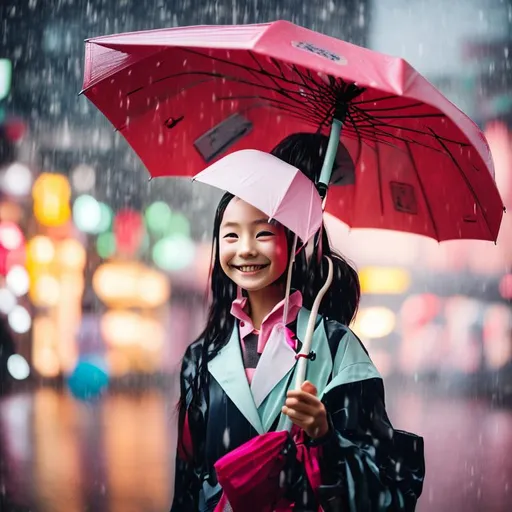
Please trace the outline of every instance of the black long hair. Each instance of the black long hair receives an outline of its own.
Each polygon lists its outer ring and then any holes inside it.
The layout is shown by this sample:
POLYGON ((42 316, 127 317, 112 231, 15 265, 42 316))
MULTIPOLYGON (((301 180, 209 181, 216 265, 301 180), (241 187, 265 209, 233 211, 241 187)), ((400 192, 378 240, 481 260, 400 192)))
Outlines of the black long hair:
MULTIPOLYGON (((322 301, 319 311, 324 317, 336 320, 342 324, 349 325, 355 316, 359 305, 360 297, 360 287, 358 274, 354 268, 342 255, 331 248, 325 226, 322 226, 322 255, 330 257, 333 263, 333 281, 322 301)), ((312 181, 316 184, 319 179, 329 139, 324 134, 303 132, 291 134, 280 142, 270 153, 299 169, 312 181)), ((327 274, 327 262, 323 257, 319 263, 318 254, 319 246, 317 244, 306 273, 299 276, 303 282, 294 284, 296 288, 302 290, 304 306, 310 309, 319 290, 325 281, 327 274)), ((342 156, 347 157, 348 152, 344 150, 342 156)), ((342 162, 335 162, 334 167, 338 164, 342 167, 342 162)))
MULTIPOLYGON (((210 276, 211 299, 206 326, 197 341, 202 340, 199 366, 191 381, 187 383, 187 393, 191 392, 191 402, 187 412, 195 417, 197 422, 203 418, 201 401, 207 387, 207 362, 213 358, 228 341, 235 321, 230 313, 231 305, 237 294, 237 286, 225 274, 221 268, 219 256, 219 236, 220 228, 226 208, 234 196, 227 192, 221 199, 215 214, 213 230, 212 261, 210 276)), ((322 301, 318 312, 326 318, 336 320, 346 325, 350 324, 356 313, 360 298, 360 288, 357 272, 343 257, 332 250, 324 227, 322 233, 322 254, 330 257, 334 267, 333 281, 322 301)), ((284 161, 300 169, 307 176, 316 183, 320 174, 328 140, 324 135, 309 133, 298 133, 285 138, 273 149, 272 154, 284 161)), ((310 310, 318 292, 323 285, 327 275, 327 261, 319 258, 317 245, 308 263, 304 249, 297 254, 292 276, 292 288, 300 290, 303 296, 303 304, 310 310)), ((180 412, 179 431, 179 446, 186 451, 182 442, 186 397, 182 395, 177 406, 180 412)), ((194 446, 203 446, 204 441, 202 429, 191 431, 194 446)), ((289 255, 294 239, 293 233, 285 228, 289 255)), ((195 459, 195 464, 200 466, 204 458, 201 449, 195 459)))
MULTIPOLYGON (((234 319, 230 313, 231 304, 236 297, 236 285, 225 274, 220 265, 219 252, 219 232, 225 210, 234 195, 227 193, 221 198, 215 214, 213 230, 212 261, 210 275, 211 299, 206 326, 199 338, 203 340, 203 362, 212 359, 227 342, 234 325, 234 319)), ((343 257, 331 248, 326 231, 322 228, 322 254, 331 258, 334 268, 333 282, 323 299, 318 312, 325 317, 347 325, 351 323, 357 310, 360 298, 360 288, 357 272, 343 257)), ((298 133, 285 138, 272 151, 273 155, 298 168, 310 179, 316 183, 320 173, 328 141, 324 135, 311 133, 298 133)), ((308 263, 303 249, 296 257, 292 278, 292 288, 299 290, 303 296, 303 305, 310 310, 318 292, 323 285, 327 275, 327 261, 319 258, 317 245, 308 263)), ((294 234, 285 228, 288 242, 289 255, 294 234)))

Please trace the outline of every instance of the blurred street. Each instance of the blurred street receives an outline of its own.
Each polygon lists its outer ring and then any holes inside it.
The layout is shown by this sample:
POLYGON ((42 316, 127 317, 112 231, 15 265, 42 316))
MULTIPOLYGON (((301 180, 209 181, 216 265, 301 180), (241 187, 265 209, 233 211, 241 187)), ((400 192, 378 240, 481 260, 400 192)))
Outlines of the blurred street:
MULTIPOLYGON (((425 437, 426 479, 417 512, 512 512, 512 53, 512 0, 197 0, 0 0, 0 94, 0 512, 169 512, 173 492, 176 433, 177 370, 184 350, 204 329, 212 244, 212 224, 221 192, 190 180, 173 169, 173 158, 195 156, 197 147, 183 143, 202 122, 212 123, 217 102, 234 97, 207 93, 199 104, 180 94, 184 113, 190 105, 201 105, 200 115, 190 130, 165 146, 160 138, 163 124, 143 132, 143 140, 162 144, 171 177, 149 180, 150 171, 122 133, 137 119, 139 104, 117 84, 112 106, 118 101, 123 124, 113 123, 81 92, 88 69, 84 40, 110 34, 187 26, 249 24, 283 20, 400 59, 400 74, 408 63, 481 129, 476 142, 488 144, 494 161, 460 170, 464 188, 483 171, 492 175, 508 213, 504 215, 497 240, 465 239, 459 231, 454 240, 424 236, 428 231, 411 229, 428 209, 426 225, 438 229, 416 167, 400 163, 432 118, 422 114, 413 128, 402 125, 405 110, 380 106, 379 122, 365 121, 355 139, 343 126, 342 137, 357 178, 335 183, 341 187, 359 187, 377 160, 375 184, 345 204, 348 216, 323 215, 332 246, 356 267, 361 285, 361 303, 351 327, 364 344, 386 385, 387 407, 393 426, 425 437), (384 229, 380 222, 361 229, 341 222, 357 211, 378 208, 382 219, 390 215, 403 219, 403 232, 384 229), (388 146, 402 151, 388 158, 373 146, 384 119, 402 135, 388 146), (425 210, 402 207, 403 192, 410 198, 424 198, 425 210), (382 179, 380 160, 392 169, 392 183, 382 179)), ((439 173, 434 192, 451 191, 445 206, 447 217, 462 205, 460 225, 471 225, 483 210, 477 200, 482 187, 464 203, 448 183, 442 166, 428 163, 428 181, 439 173)), ((164 91, 146 99, 142 112, 157 120, 176 95, 167 84, 164 91)), ((278 110, 277 122, 265 125, 271 149, 294 117, 278 110)), ((335 57, 346 72, 345 57, 295 38, 289 48, 316 48, 315 58, 335 57)), ((154 84, 167 65, 159 56, 153 71, 132 74, 154 84)), ((259 99, 236 115, 267 107, 259 99)), ((308 131, 319 133, 323 129, 310 115, 308 131)), ((231 143, 243 145, 252 132, 248 129, 231 143)), ((456 150, 463 158, 471 137, 456 150)), ((400 90, 407 98, 414 76, 400 90)), ((179 121, 173 109, 165 128, 179 121)), ((246 99, 260 98, 259 84, 246 99)), ((365 74, 364 58, 355 67, 365 74)), ((211 124, 198 141, 216 128, 211 124)))
MULTIPOLYGON (((8 499, 34 512, 162 512, 169 509, 172 493, 174 446, 173 409, 168 397, 174 394, 154 390, 135 395, 124 393, 110 394, 95 405, 76 401, 66 393, 50 389, 40 389, 33 394, 19 393, 1 402, 2 431, 2 449, 9 469, 4 476, 8 499)), ((410 388, 388 390, 388 407, 392 421, 397 428, 408 429, 425 436, 427 473, 424 491, 417 512, 509 512, 512 499, 512 410, 491 408, 485 401, 460 398, 433 397, 426 389, 410 388)))

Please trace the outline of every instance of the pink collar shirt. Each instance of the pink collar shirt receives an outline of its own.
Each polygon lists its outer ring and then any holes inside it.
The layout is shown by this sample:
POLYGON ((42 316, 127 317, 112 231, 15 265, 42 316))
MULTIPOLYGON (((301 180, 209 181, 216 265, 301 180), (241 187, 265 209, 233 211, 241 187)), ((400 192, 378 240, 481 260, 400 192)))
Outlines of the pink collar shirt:
MULTIPOLYGON (((234 300, 231 309, 231 313, 235 318, 239 320, 239 332, 242 345, 242 349, 244 349, 244 340, 249 334, 253 333, 258 335, 257 353, 261 355, 269 338, 274 326, 282 322, 284 310, 284 299, 277 304, 267 316, 263 319, 260 330, 255 329, 252 323, 250 316, 244 310, 247 304, 247 297, 242 297, 234 300)), ((289 324, 297 318, 298 313, 302 306, 302 296, 300 291, 294 291, 289 298, 289 305, 286 324, 289 324)), ((246 373, 250 383, 251 383, 255 368, 246 368, 246 373)), ((295 346, 291 347, 295 350, 295 346)))

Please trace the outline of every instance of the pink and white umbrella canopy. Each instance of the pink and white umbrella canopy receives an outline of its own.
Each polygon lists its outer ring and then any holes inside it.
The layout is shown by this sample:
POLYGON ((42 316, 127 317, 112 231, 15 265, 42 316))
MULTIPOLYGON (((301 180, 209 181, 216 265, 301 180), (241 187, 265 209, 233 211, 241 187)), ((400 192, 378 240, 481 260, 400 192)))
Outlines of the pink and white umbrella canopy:
POLYGON ((322 201, 313 183, 300 170, 265 152, 257 150, 247 149, 232 153, 212 164, 193 178, 196 181, 204 183, 229 192, 263 212, 271 218, 278 221, 293 232, 305 243, 318 231, 322 223, 322 201))

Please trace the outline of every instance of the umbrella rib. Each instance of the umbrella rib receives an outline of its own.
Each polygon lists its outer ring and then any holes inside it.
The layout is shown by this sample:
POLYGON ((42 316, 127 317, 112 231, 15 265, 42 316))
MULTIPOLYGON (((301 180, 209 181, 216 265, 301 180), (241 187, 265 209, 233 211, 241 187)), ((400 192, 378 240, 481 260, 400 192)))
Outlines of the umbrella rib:
MULTIPOLYGON (((281 85, 275 81, 277 78, 281 80, 285 80, 287 79, 283 76, 279 77, 275 77, 263 67, 256 57, 252 52, 249 52, 249 53, 255 62, 256 62, 260 69, 255 71, 260 73, 262 75, 269 78, 275 86, 278 91, 281 87, 281 85)), ((244 65, 241 67, 245 69, 244 65)))
MULTIPOLYGON (((196 51, 187 48, 185 51, 193 54, 222 63, 231 65, 238 68, 248 71, 252 71, 257 72, 259 71, 257 69, 245 66, 236 62, 232 62, 228 60, 217 57, 207 55, 203 53, 196 51)), ((296 82, 272 73, 266 70, 264 76, 268 76, 269 78, 273 78, 281 80, 288 84, 297 85, 296 82)))
POLYGON ((264 76, 264 69, 261 65, 261 64, 256 58, 253 52, 248 50, 248 54, 259 68, 259 70, 248 67, 247 70, 249 70, 254 77, 258 79, 261 83, 264 83, 261 77, 262 73, 264 76))
MULTIPOLYGON (((398 126, 390 123, 376 122, 375 120, 380 118, 368 114, 364 109, 355 108, 356 112, 366 118, 367 122, 373 122, 375 126, 387 127, 390 129, 397 129, 411 132, 416 133, 427 136, 433 136, 426 132, 412 128, 408 127, 398 126)), ((469 144, 444 137, 438 136, 441 140, 462 146, 467 147, 469 144)), ((418 141, 410 141, 416 143, 418 141)), ((441 115, 443 117, 447 116, 441 115)), ((427 127, 429 130, 431 128, 427 127)))
POLYGON ((445 118, 446 116, 441 113, 432 113, 430 114, 423 114, 401 115, 385 115, 381 116, 377 115, 371 115, 375 119, 409 119, 432 118, 445 118))
POLYGON ((389 95, 391 96, 386 96, 378 98, 366 100, 356 101, 358 102, 352 102, 352 105, 359 105, 369 103, 376 103, 387 100, 391 99, 395 99, 398 97, 395 95, 389 95))
MULTIPOLYGON (((358 125, 358 130, 373 130, 373 135, 377 138, 377 132, 381 136, 390 138, 398 141, 414 143, 427 148, 436 150, 437 149, 424 144, 417 141, 406 139, 402 137, 384 131, 384 130, 380 129, 378 125, 371 122, 371 120, 367 121, 371 124, 362 126, 358 125)), ((381 141, 377 139, 378 142, 383 142, 381 141)))
POLYGON ((404 105, 392 107, 378 108, 371 108, 365 109, 364 108, 365 112, 384 111, 392 111, 401 110, 423 106, 425 106, 425 103, 420 102, 416 102, 409 105, 404 105))
POLYGON ((382 186, 381 165, 380 162, 380 146, 377 144, 375 149, 377 158, 377 173, 379 185, 379 195, 381 210, 381 215, 383 218, 384 214, 383 193, 382 186))
POLYGON ((352 124, 357 136, 358 144, 358 150, 355 165, 356 169, 358 166, 359 162, 362 152, 362 143, 361 139, 362 139, 357 128, 354 123, 352 117, 350 110, 347 110, 347 115, 349 119, 352 124))
MULTIPOLYGON (((443 154, 444 152, 435 147, 416 140, 406 139, 397 135, 387 132, 378 127, 385 127, 391 129, 397 129, 416 132, 430 137, 430 134, 424 133, 423 132, 406 128, 379 122, 380 123, 375 122, 371 116, 366 116, 366 120, 370 125, 373 129, 377 129, 381 135, 393 138, 399 140, 403 142, 409 142, 443 154)), ((467 144, 458 142, 448 139, 444 139, 452 143, 461 145, 466 146, 467 144)), ((363 113, 365 112, 358 109, 358 113, 363 113)))
POLYGON ((440 240, 438 229, 433 216, 432 210, 425 191, 424 185, 417 167, 415 159, 409 143, 405 143, 411 164, 414 171, 420 187, 421 192, 423 196, 430 219, 437 241, 441 241, 440 240))
MULTIPOLYGON (((190 53, 211 59, 215 61, 231 65, 238 68, 251 72, 260 73, 273 81, 277 88, 278 89, 274 89, 267 87, 269 90, 273 90, 285 96, 285 93, 294 94, 300 94, 300 91, 286 90, 274 80, 280 80, 286 83, 297 86, 297 82, 287 78, 277 60, 272 58, 272 62, 279 71, 281 75, 277 75, 264 69, 255 57, 254 58, 260 67, 261 71, 257 69, 246 66, 217 57, 208 56, 202 53, 187 49, 186 51, 190 53)), ((310 84, 305 86, 316 100, 320 101, 325 99, 322 94, 321 88, 324 88, 323 84, 319 83, 310 76, 310 84), (316 85, 316 90, 311 86, 316 85)), ((304 77, 297 68, 292 68, 301 78, 304 82, 304 77)), ((330 92, 333 91, 326 86, 325 85, 325 91, 330 92)), ((342 79, 338 79, 343 83, 345 83, 342 79)), ((251 84, 257 86, 259 84, 251 84)))
MULTIPOLYGON (((292 105, 274 98, 256 95, 248 95, 246 96, 236 96, 220 97, 216 99, 221 100, 244 100, 257 99, 271 103, 277 104, 272 106, 270 107, 284 110, 295 113, 300 115, 301 111, 300 106, 298 105, 292 105), (296 109, 295 111, 290 109, 296 109)), ((308 107, 308 108, 302 110, 304 116, 304 120, 311 119, 305 115, 309 114, 313 117, 315 117, 315 112, 308 107)))
POLYGON ((493 240, 493 235, 487 218, 484 209, 483 209, 479 199, 467 177, 456 159, 452 154, 443 141, 430 129, 432 135, 439 143, 443 148, 450 158, 458 170, 462 178, 466 184, 472 195, 475 202, 479 207, 490 235, 493 240))
MULTIPOLYGON (((384 144, 396 149, 400 149, 400 147, 394 144, 389 141, 383 139, 379 139, 375 131, 375 125, 370 125, 364 126, 358 125, 350 116, 350 120, 353 126, 346 122, 344 125, 345 133, 347 133, 347 130, 353 130, 355 133, 360 135, 362 139, 366 141, 370 140, 371 142, 384 144)), ((392 135, 385 132, 382 133, 390 138, 392 135)))
POLYGON ((375 149, 374 144, 381 144, 387 146, 396 150, 402 151, 401 147, 389 141, 383 140, 378 138, 377 135, 374 135, 367 132, 362 132, 358 127, 359 133, 352 127, 347 124, 345 126, 344 134, 347 138, 356 139, 360 137, 370 148, 375 149))

